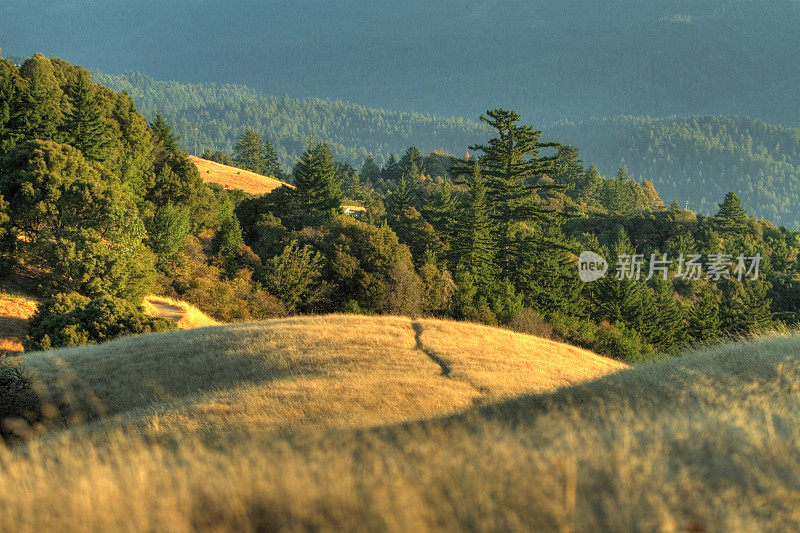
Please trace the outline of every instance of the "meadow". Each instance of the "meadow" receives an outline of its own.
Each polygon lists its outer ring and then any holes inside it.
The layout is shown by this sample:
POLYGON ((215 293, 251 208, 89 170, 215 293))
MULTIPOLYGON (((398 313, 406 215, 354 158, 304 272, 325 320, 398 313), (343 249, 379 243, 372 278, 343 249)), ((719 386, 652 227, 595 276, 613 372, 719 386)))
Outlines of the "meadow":
POLYGON ((24 364, 42 397, 50 399, 49 418, 20 442, 0 451, 0 531, 69 528, 73 530, 305 530, 310 529, 395 530, 620 530, 711 531, 796 529, 800 524, 799 433, 800 337, 776 336, 696 350, 679 357, 633 367, 555 342, 483 326, 443 321, 335 315, 295 318, 125 338, 102 345, 26 354, 24 364))

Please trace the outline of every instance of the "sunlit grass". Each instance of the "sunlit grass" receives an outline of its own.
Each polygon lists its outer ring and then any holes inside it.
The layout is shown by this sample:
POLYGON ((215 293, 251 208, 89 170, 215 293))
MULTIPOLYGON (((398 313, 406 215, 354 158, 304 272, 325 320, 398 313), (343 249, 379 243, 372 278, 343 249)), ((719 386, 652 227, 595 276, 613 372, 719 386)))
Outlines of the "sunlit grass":
POLYGON ((610 530, 714 531, 795 530, 800 521, 800 337, 784 336, 720 346, 629 369, 580 350, 492 328, 424 320, 334 316, 290 319, 130 338, 103 345, 55 352, 60 365, 44 354, 30 354, 27 363, 48 383, 71 383, 74 396, 89 390, 103 410, 88 413, 92 421, 49 433, 28 444, 0 452, 0 529, 155 530, 371 529, 392 530, 610 530))

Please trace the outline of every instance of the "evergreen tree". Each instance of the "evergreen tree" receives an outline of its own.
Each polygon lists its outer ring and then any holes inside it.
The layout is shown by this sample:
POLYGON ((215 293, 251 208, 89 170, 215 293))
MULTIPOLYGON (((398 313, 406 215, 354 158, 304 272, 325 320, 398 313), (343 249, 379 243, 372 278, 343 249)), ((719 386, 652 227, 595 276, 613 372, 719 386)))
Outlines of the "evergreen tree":
POLYGON ((410 146, 401 159, 399 165, 400 174, 406 175, 407 179, 415 180, 419 178, 419 172, 423 165, 423 158, 419 149, 415 146, 410 146))
POLYGON ((368 187, 373 187, 381 178, 381 170, 375 163, 372 155, 368 155, 365 160, 360 172, 360 180, 368 187))
POLYGON ((461 207, 456 225, 452 247, 452 260, 456 266, 456 271, 464 271, 468 273, 480 294, 487 296, 492 293, 497 283, 498 270, 495 265, 497 250, 494 227, 488 211, 487 192, 486 184, 478 164, 473 164, 472 175, 465 201, 461 207))
POLYGON ((266 146, 257 132, 250 128, 246 128, 234 149, 234 154, 233 161, 237 167, 263 175, 267 175, 267 162, 265 158, 266 150, 266 146))
POLYGON ((264 145, 264 156, 263 154, 265 174, 266 175, 282 181, 285 181, 285 176, 281 168, 277 155, 273 146, 269 140, 267 140, 264 145))
POLYGON ((0 57, 0 156, 4 152, 11 148, 13 141, 13 131, 11 128, 12 110, 19 93, 22 80, 19 76, 16 67, 10 62, 0 57))
POLYGON ((390 154, 389 158, 381 171, 381 179, 388 184, 395 184, 401 179, 403 174, 395 154, 390 154))
MULTIPOLYGON (((513 236, 515 224, 522 221, 534 221, 541 225, 560 225, 559 216, 540 201, 538 192, 544 189, 564 189, 559 185, 533 185, 543 174, 554 170, 557 156, 541 156, 540 151, 545 148, 557 148, 557 144, 540 142, 541 133, 528 126, 517 125, 520 117, 516 112, 498 109, 481 116, 481 120, 496 130, 498 136, 485 145, 473 146, 469 149, 483 152, 480 162, 486 181, 489 212, 496 228, 498 239, 498 264, 504 276, 512 275, 511 265, 515 242, 513 236)), ((470 172, 469 163, 463 162, 453 167, 456 174, 464 174, 470 172)))
POLYGON ((723 201, 719 206, 719 210, 713 219, 713 227, 722 232, 728 233, 740 231, 744 229, 748 217, 747 212, 743 207, 741 201, 733 191, 727 193, 723 201))
POLYGON ((386 203, 387 213, 390 218, 402 214, 407 209, 413 207, 412 193, 405 176, 403 176, 395 189, 391 190, 387 197, 386 203))
POLYGON ((17 107, 12 117, 12 128, 27 139, 49 140, 54 138, 62 119, 61 104, 62 93, 51 62, 41 54, 37 53, 23 64, 19 72, 24 81, 17 107))
POLYGON ((154 141, 162 146, 164 151, 168 154, 177 154, 180 150, 178 143, 180 139, 177 135, 175 135, 170 124, 163 117, 160 112, 157 112, 150 127, 154 135, 154 141))
POLYGON ((312 148, 306 149, 294 168, 295 197, 307 223, 311 225, 323 224, 331 220, 341 209, 342 197, 341 186, 329 147, 325 144, 318 144, 312 148))
POLYGON ((697 292, 694 304, 690 307, 688 317, 688 334, 692 341, 697 342, 705 342, 717 338, 720 332, 720 304, 718 291, 714 289, 711 285, 705 283, 698 286, 697 292))
POLYGON ((747 219, 747 211, 742 206, 741 201, 733 191, 727 193, 723 201, 719 206, 719 210, 716 216, 717 218, 731 221, 740 222, 747 219))
POLYGON ((98 161, 105 161, 108 156, 108 148, 112 141, 108 138, 107 128, 100 108, 96 101, 95 89, 89 78, 89 73, 82 70, 68 88, 68 99, 71 107, 65 114, 62 129, 67 142, 81 151, 87 159, 98 161))
POLYGON ((653 313, 645 317, 642 331, 646 340, 660 352, 667 354, 675 354, 688 340, 683 313, 675 298, 673 284, 668 280, 657 280, 653 292, 653 313))
POLYGON ((426 206, 424 213, 426 217, 431 223, 442 241, 444 253, 449 265, 455 266, 452 262, 450 255, 450 249, 458 215, 456 203, 452 193, 452 186, 450 181, 446 179, 442 181, 439 192, 435 195, 434 200, 426 206))

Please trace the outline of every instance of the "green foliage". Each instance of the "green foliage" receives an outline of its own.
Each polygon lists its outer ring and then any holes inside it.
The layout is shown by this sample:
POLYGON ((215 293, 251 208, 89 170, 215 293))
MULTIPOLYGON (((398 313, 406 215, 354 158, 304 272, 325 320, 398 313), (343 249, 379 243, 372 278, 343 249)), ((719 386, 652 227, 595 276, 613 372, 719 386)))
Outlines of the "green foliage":
POLYGON ((680 208, 687 201, 690 209, 702 215, 714 215, 718 211, 720 199, 729 191, 734 191, 743 200, 744 206, 755 218, 765 218, 776 224, 794 228, 800 227, 800 215, 796 207, 800 202, 800 130, 767 123, 759 119, 739 118, 714 115, 659 118, 623 116, 615 118, 586 120, 581 122, 556 124, 549 130, 550 134, 581 148, 584 159, 595 163, 603 174, 609 174, 626 165, 629 176, 637 180, 647 179, 652 181, 662 198, 675 198, 680 208))
POLYGON ((411 255, 407 247, 399 243, 397 236, 389 227, 375 227, 341 215, 329 225, 321 227, 319 231, 306 236, 306 240, 325 257, 324 279, 330 283, 330 291, 326 303, 320 311, 341 311, 353 301, 366 313, 394 314, 413 316, 420 314, 423 306, 422 283, 414 268, 411 255))
POLYGON ((87 161, 79 151, 67 145, 60 145, 50 141, 30 141, 20 145, 7 154, 0 164, 0 193, 9 200, 10 230, 24 238, 13 243, 17 257, 43 270, 42 288, 46 294, 77 291, 90 296, 111 295, 137 301, 149 291, 154 281, 153 259, 144 246, 145 228, 131 200, 124 195, 117 177, 98 164, 87 161))
MULTIPOLYGON (((481 170, 486 179, 488 210, 497 233, 497 263, 503 276, 510 276, 512 257, 516 253, 513 235, 515 223, 530 221, 540 224, 557 224, 558 215, 540 200, 539 193, 544 190, 564 188, 559 185, 532 185, 531 181, 538 180, 544 173, 553 172, 558 155, 545 156, 541 154, 542 149, 557 148, 555 143, 540 142, 541 132, 518 124, 520 117, 517 113, 496 108, 481 116, 481 120, 491 126, 497 136, 484 145, 477 145, 469 148, 482 152, 480 158, 481 170)), ((471 165, 462 163, 452 169, 457 175, 472 172, 471 165)))
POLYGON ((174 133, 172 127, 163 116, 160 112, 156 112, 153 121, 149 124, 153 133, 154 141, 161 146, 163 150, 169 154, 177 154, 180 149, 178 143, 181 137, 174 133))
POLYGON ((304 216, 307 225, 316 225, 323 224, 331 220, 341 208, 342 198, 341 184, 329 147, 324 144, 319 144, 305 151, 294 167, 293 176, 296 188, 295 195, 298 206, 304 216))
POLYGON ((283 303, 289 313, 306 312, 314 309, 323 299, 326 286, 320 279, 322 272, 322 256, 309 245, 302 245, 294 239, 284 249, 281 253, 269 259, 265 263, 262 281, 266 290, 276 295, 283 303))
POLYGON ((267 162, 265 157, 267 150, 266 146, 257 132, 250 128, 246 128, 234 149, 233 163, 240 168, 264 175, 269 175, 267 167, 267 162))
MULTIPOLYGON (((458 151, 484 137, 490 130, 475 121, 458 118, 390 111, 338 101, 315 98, 302 99, 268 96, 259 91, 241 85, 187 84, 158 81, 139 73, 108 75, 96 72, 93 77, 101 83, 118 91, 125 91, 134 96, 138 107, 150 118, 160 111, 173 124, 184 139, 195 139, 194 126, 199 125, 198 140, 201 147, 232 153, 244 128, 249 127, 261 133, 273 143, 278 160, 283 168, 290 168, 301 155, 309 137, 327 143, 337 160, 360 166, 370 154, 378 164, 384 165, 390 153, 401 153, 414 142, 426 150, 441 148, 458 151)), ((363 177, 376 184, 375 176, 363 177)), ((399 174, 390 181, 399 179, 399 174)))
POLYGON ((69 85, 67 94, 70 107, 64 116, 64 121, 61 127, 63 135, 67 142, 82 152, 87 159, 98 161, 104 161, 108 158, 107 149, 111 142, 108 135, 102 112, 96 101, 95 90, 87 72, 80 72, 74 81, 69 85))
POLYGON ((190 232, 190 217, 187 209, 176 206, 169 202, 157 210, 147 225, 148 233, 148 240, 150 247, 158 256, 157 265, 163 270, 169 260, 173 259, 186 239, 190 232))
POLYGON ((173 324, 162 319, 148 316, 138 307, 125 300, 107 296, 91 299, 74 293, 56 295, 42 304, 30 321, 29 331, 24 343, 26 351, 43 350, 54 348, 105 342, 124 335, 149 333, 177 329, 173 324))
POLYGON ((19 74, 23 82, 12 117, 12 128, 24 138, 48 140, 55 137, 62 117, 61 104, 62 94, 52 62, 41 54, 36 54, 25 62, 19 70, 19 74))

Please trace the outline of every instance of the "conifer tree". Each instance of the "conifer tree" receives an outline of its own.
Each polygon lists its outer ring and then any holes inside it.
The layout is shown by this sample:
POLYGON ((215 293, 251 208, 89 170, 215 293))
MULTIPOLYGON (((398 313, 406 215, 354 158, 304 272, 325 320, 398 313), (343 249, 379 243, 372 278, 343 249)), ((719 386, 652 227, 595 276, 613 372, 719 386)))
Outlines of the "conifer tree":
POLYGON ((266 147, 259 134, 250 128, 246 128, 234 149, 234 153, 233 162, 240 168, 264 175, 267 175, 267 163, 265 159, 266 147))
POLYGON ((372 155, 368 155, 365 160, 360 172, 360 180, 368 187, 373 186, 381 177, 381 170, 375 163, 372 155))
POLYGON ((294 194, 306 222, 310 225, 316 225, 323 224, 329 221, 340 211, 342 199, 341 183, 338 178, 336 166, 333 161, 330 149, 324 142, 306 150, 298 161, 294 168, 293 174, 296 187, 294 194))
POLYGON ((68 88, 68 97, 71 107, 65 114, 62 129, 67 142, 82 152, 87 159, 104 162, 108 156, 108 148, 112 141, 107 136, 107 130, 101 110, 95 99, 95 89, 89 78, 88 72, 80 71, 78 75, 68 88))
POLYGON ((401 159, 399 165, 400 172, 408 178, 414 180, 419 178, 419 172, 423 164, 423 158, 419 149, 415 146, 410 146, 401 159))
POLYGON ((495 264, 497 249, 494 227, 488 212, 487 189, 479 164, 473 164, 472 175, 465 201, 460 210, 454 234, 454 240, 452 244, 452 256, 458 270, 462 270, 469 273, 474 284, 485 295, 491 293, 497 282, 498 269, 495 264))
POLYGON ((390 154, 389 158, 381 171, 381 180, 390 184, 395 184, 401 179, 403 174, 395 154, 390 154))
POLYGON ((425 215, 442 239, 444 248, 443 252, 450 266, 454 266, 450 253, 450 249, 454 234, 458 214, 456 204, 452 194, 452 186, 450 181, 446 179, 441 182, 439 192, 435 196, 433 202, 427 205, 424 211, 425 215))
POLYGON ((272 177, 279 180, 284 180, 285 177, 280 165, 275 149, 268 139, 264 144, 264 150, 263 154, 265 175, 272 177))
POLYGON ((11 120, 12 116, 12 106, 17 97, 21 80, 15 67, 7 60, 0 58, 0 154, 11 148, 12 140, 11 120))
POLYGON ((171 154, 176 154, 180 152, 180 149, 178 145, 180 138, 173 132, 172 127, 164 118, 160 112, 157 112, 150 127, 154 135, 154 141, 160 143, 166 153, 171 154))
POLYGON ((396 188, 389 192, 386 203, 387 210, 387 214, 391 217, 397 216, 402 213, 407 209, 414 206, 411 190, 405 176, 403 176, 396 188))
POLYGON ((743 207, 741 201, 733 191, 727 193, 723 201, 719 206, 719 210, 713 219, 715 228, 723 232, 735 232, 743 229, 748 218, 747 212, 743 207))
POLYGON ((716 338, 720 332, 720 310, 719 293, 710 285, 705 283, 698 286, 694 305, 690 307, 688 315, 688 334, 692 341, 697 342, 705 342, 716 338))
MULTIPOLYGON (((511 265, 515 242, 513 235, 515 224, 522 221, 533 221, 541 225, 555 225, 559 223, 559 216, 540 201, 538 192, 544 189, 564 189, 559 184, 536 185, 532 183, 545 173, 554 171, 557 155, 541 156, 541 149, 559 147, 554 143, 544 143, 540 141, 541 133, 528 126, 520 126, 518 122, 520 117, 516 112, 497 109, 481 116, 481 120, 496 130, 498 137, 490 140, 488 144, 473 146, 469 149, 483 152, 480 161, 482 172, 486 177, 487 197, 490 215, 497 231, 498 241, 498 264, 504 276, 512 275, 511 265)), ((467 174, 470 170, 469 163, 461 162, 453 167, 454 174, 467 174)))
POLYGON ((23 64, 19 72, 25 83, 21 92, 17 108, 12 118, 13 128, 28 139, 50 140, 54 138, 62 118, 61 105, 61 99, 62 93, 51 62, 44 55, 37 53, 23 64))
POLYGON ((658 280, 654 286, 653 295, 653 307, 651 308, 654 312, 645 317, 643 325, 643 332, 646 340, 659 351, 666 354, 674 354, 687 342, 688 338, 684 321, 683 313, 674 296, 674 289, 670 280, 658 280))
POLYGON ((719 210, 716 216, 716 218, 734 221, 744 221, 747 217, 747 211, 742 206, 741 201, 735 193, 732 191, 727 193, 723 201, 719 206, 719 210))

